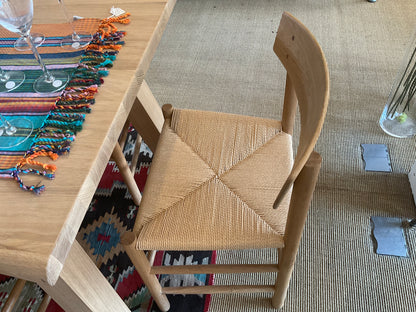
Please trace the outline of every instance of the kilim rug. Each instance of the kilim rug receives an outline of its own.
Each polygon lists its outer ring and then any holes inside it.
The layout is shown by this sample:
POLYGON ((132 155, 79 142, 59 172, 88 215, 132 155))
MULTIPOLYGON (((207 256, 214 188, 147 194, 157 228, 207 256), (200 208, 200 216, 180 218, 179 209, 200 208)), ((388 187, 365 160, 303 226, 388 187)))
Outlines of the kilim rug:
MULTIPOLYGON (((132 229, 139 208, 135 206, 131 197, 114 162, 109 162, 78 233, 77 239, 103 274, 132 311, 142 312, 146 311, 155 312, 159 310, 150 295, 120 244, 120 238, 125 231, 132 229)), ((215 263, 217 253, 209 251, 199 252, 158 252, 154 265, 197 264, 206 264, 215 263)), ((172 312, 207 312, 210 303, 211 295, 168 295, 172 312)), ((163 275, 159 277, 162 286, 177 286, 210 285, 213 281, 212 275, 197 274, 199 275, 163 275)), ((15 311, 35 312, 40 304, 43 294, 42 290, 34 283, 27 283, 15 311)), ((145 144, 142 144, 138 163, 135 174, 135 179, 140 189, 143 190, 151 163, 152 153, 145 144)), ((15 282, 14 278, 0 275, 0 311, 15 282)), ((127 161, 131 160, 136 135, 135 131, 131 129, 126 142, 124 151, 127 161)), ((46 312, 64 312, 55 302, 51 301, 46 312)))

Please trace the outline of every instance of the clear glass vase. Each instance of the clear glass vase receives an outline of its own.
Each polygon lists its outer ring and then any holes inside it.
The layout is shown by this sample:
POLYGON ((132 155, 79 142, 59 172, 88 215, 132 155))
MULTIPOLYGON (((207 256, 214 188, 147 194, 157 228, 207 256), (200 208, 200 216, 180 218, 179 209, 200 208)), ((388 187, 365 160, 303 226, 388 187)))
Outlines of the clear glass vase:
POLYGON ((411 137, 416 134, 416 51, 416 31, 412 37, 401 67, 390 92, 388 99, 381 116, 379 123, 382 129, 388 134, 394 137, 402 138, 411 137))

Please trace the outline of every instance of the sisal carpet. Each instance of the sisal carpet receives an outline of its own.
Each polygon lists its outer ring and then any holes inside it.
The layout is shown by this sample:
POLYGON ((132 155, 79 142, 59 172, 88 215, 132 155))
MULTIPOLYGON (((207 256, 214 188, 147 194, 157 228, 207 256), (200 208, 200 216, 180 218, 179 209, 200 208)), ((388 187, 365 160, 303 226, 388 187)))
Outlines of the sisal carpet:
MULTIPOLYGON (((301 20, 315 35, 326 55, 331 77, 331 96, 326 122, 316 149, 324 157, 323 165, 298 256, 284 311, 415 311, 416 229, 405 230, 409 249, 409 259, 375 255, 371 236, 370 215, 410 218, 415 217, 415 209, 407 174, 416 158, 415 139, 395 139, 384 134, 378 125, 378 120, 416 24, 414 17, 416 2, 412 0, 378 0, 375 4, 363 0, 226 0, 178 0, 146 79, 160 104, 170 103, 178 107, 228 112, 275 118, 280 118, 285 74, 272 50, 276 30, 283 11, 289 11, 301 20), (386 143, 390 149, 393 172, 388 174, 364 172, 360 143, 386 143)), ((273 311, 268 295, 213 295, 209 311, 273 311)), ((273 252, 267 250, 260 253, 250 251, 238 253, 217 252, 217 262, 222 263, 251 258, 261 262, 269 262, 277 257, 273 252)), ((217 274, 215 283, 234 280, 217 274)), ((237 276, 241 280, 251 280, 253 276, 237 276)))

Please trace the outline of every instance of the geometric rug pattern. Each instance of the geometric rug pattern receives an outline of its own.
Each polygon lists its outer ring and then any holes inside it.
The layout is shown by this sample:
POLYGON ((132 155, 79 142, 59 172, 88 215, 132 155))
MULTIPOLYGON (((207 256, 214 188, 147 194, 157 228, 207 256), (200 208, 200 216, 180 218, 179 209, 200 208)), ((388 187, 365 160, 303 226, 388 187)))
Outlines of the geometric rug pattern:
MULTIPOLYGON (((120 239, 124 232, 132 229, 139 207, 135 206, 131 197, 114 162, 110 161, 107 166, 94 196, 90 204, 77 236, 77 240, 127 305, 132 311, 143 312, 160 312, 131 262, 121 246, 120 239)), ((155 265, 200 264, 206 264, 215 263, 216 255, 215 251, 187 252, 168 252, 158 251, 155 260, 155 265)), ((204 312, 208 310, 211 295, 168 295, 172 312, 204 312)), ((162 286, 182 286, 209 285, 213 283, 213 275, 196 274, 194 275, 164 275, 158 276, 162 286)), ((43 291, 34 283, 26 283, 25 288, 14 311, 35 312, 43 297, 43 291)), ((142 143, 139 159, 135 174, 135 179, 141 191, 143 190, 152 160, 152 153, 146 145, 142 143)), ((0 275, 0 312, 15 282, 14 278, 0 275)), ((124 153, 127 160, 131 160, 134 144, 137 136, 135 130, 130 130, 124 149, 124 153)), ((64 312, 52 299, 46 312, 64 312)))

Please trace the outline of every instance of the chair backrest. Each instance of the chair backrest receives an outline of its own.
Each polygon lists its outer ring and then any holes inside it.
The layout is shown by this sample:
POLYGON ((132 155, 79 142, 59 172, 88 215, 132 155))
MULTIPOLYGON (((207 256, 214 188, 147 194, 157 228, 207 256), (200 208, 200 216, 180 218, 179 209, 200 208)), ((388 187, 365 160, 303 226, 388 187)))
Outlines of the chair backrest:
MULTIPOLYGON (((298 101, 301 125, 300 130, 299 143, 293 167, 282 189, 278 195, 274 204, 273 208, 277 208, 280 202, 291 187, 308 159, 313 150, 321 131, 325 117, 329 98, 329 75, 324 54, 320 46, 311 32, 298 20, 287 12, 284 12, 282 17, 277 34, 274 46, 274 51, 287 71, 287 85, 286 92, 290 83, 289 89, 293 88, 298 101)), ((293 124, 294 123, 283 119, 287 118, 294 118, 294 113, 296 110, 296 101, 285 99, 282 124, 293 124)))

